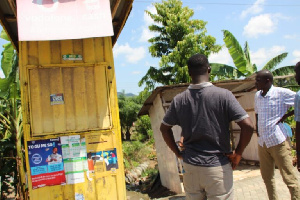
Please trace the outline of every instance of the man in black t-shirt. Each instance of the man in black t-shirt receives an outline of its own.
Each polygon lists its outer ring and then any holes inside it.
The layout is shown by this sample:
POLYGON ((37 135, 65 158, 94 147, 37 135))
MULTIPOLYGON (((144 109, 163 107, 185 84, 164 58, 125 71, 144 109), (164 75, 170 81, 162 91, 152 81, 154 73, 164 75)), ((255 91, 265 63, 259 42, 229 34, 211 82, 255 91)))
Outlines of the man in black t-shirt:
POLYGON ((209 81, 210 66, 206 57, 200 54, 196 54, 189 59, 188 64, 189 75, 191 76, 192 84, 183 92, 175 96, 164 118, 160 129, 163 135, 164 140, 169 147, 179 158, 183 159, 183 164, 185 172, 183 176, 185 191, 187 200, 198 199, 233 199, 233 180, 232 171, 240 162, 242 153, 250 141, 253 131, 253 125, 251 120, 247 114, 230 91, 212 85, 209 81), (235 121, 240 126, 241 130, 240 141, 233 153, 230 146, 230 136, 229 125, 231 121, 235 121), (183 144, 185 148, 184 152, 180 152, 174 140, 172 129, 173 125, 179 125, 182 129, 183 144))

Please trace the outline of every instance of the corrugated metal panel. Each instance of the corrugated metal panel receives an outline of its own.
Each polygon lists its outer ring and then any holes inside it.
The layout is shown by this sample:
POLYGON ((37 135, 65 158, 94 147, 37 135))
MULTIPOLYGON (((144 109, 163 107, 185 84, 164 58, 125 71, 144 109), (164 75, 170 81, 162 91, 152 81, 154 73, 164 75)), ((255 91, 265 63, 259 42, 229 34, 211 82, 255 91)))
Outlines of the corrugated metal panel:
POLYGON ((22 102, 26 159, 26 166, 28 173, 28 188, 31 199, 41 199, 45 200, 60 199, 75 199, 75 193, 83 195, 85 199, 125 199, 126 195, 122 149, 118 110, 117 94, 112 51, 112 45, 110 36, 105 38, 94 38, 74 40, 54 41, 46 41, 20 42, 20 81, 22 96, 22 102), (70 135, 80 135, 80 138, 86 138, 86 148, 87 152, 107 151, 116 148, 118 163, 118 169, 107 170, 104 162, 100 162, 95 165, 95 172, 88 177, 85 173, 85 180, 83 183, 49 186, 36 189, 32 189, 31 182, 30 167, 28 161, 27 141, 39 140, 52 138, 70 135), (64 97, 64 104, 60 105, 51 105, 50 94, 60 94, 61 92, 64 97), (82 55, 82 60, 64 60, 62 55, 77 54, 82 55))
POLYGON ((34 136, 52 133, 58 133, 70 131, 74 132, 98 129, 106 129, 110 128, 111 124, 108 101, 106 71, 107 66, 103 65, 97 65, 99 66, 83 67, 65 67, 43 68, 34 68, 29 70, 29 90, 31 103, 32 133, 34 136), (50 98, 52 94, 63 94, 64 100, 61 105, 51 105, 50 98))

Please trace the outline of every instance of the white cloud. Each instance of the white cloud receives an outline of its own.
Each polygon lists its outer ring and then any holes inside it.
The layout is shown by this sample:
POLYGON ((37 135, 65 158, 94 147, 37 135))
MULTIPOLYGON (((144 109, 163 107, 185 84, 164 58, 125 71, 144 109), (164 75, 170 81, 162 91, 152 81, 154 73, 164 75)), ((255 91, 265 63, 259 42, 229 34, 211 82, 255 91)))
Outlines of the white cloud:
POLYGON ((220 63, 230 65, 232 64, 232 59, 227 49, 228 48, 221 48, 223 49, 216 54, 210 54, 209 58, 208 59, 210 63, 220 63))
POLYGON ((199 5, 195 7, 194 10, 195 11, 199 11, 204 10, 204 7, 199 5))
POLYGON ((300 50, 294 50, 293 53, 292 53, 295 58, 292 62, 294 64, 295 64, 300 61, 300 50))
POLYGON ((5 78, 5 76, 2 70, 0 70, 0 78, 5 78))
MULTIPOLYGON (((148 42, 149 39, 155 36, 155 33, 154 32, 150 32, 149 28, 148 27, 152 24, 154 24, 154 22, 152 18, 145 12, 144 13, 144 25, 142 27, 142 34, 139 40, 141 42, 148 42)), ((158 13, 156 11, 156 8, 152 5, 146 8, 150 13, 154 14, 158 13)))
POLYGON ((243 10, 240 16, 242 17, 240 18, 245 18, 248 14, 250 15, 254 15, 262 12, 263 10, 263 5, 265 2, 265 0, 257 0, 252 6, 245 10, 243 10))
POLYGON ((282 53, 284 53, 285 49, 285 47, 283 46, 274 46, 269 49, 263 48, 261 48, 254 52, 250 51, 250 55, 252 63, 252 64, 256 64, 256 65, 260 70, 263 66, 261 65, 265 65, 269 60, 282 53))
POLYGON ((124 55, 126 59, 127 62, 132 63, 137 63, 137 62, 145 57, 146 51, 144 47, 138 47, 136 48, 130 47, 128 43, 127 43, 124 45, 118 45, 118 42, 114 47, 113 52, 115 57, 117 57, 120 55, 124 55))
POLYGON ((279 15, 265 14, 261 14, 263 15, 256 16, 251 18, 248 23, 244 28, 244 30, 243 34, 247 37, 252 37, 257 38, 259 34, 260 35, 267 35, 275 31, 277 27, 279 15))
MULTIPOLYGON (((148 26, 154 23, 153 19, 145 12, 144 13, 144 21, 146 26, 148 26)), ((147 6, 146 10, 153 14, 157 14, 156 9, 153 5, 149 5, 151 6, 147 6)))
POLYGON ((288 35, 284 35, 284 38, 287 39, 300 39, 300 36, 296 34, 290 34, 288 35))
POLYGON ((141 71, 133 71, 132 74, 137 75, 137 74, 141 74, 141 71))
POLYGON ((155 33, 153 32, 149 32, 151 31, 147 28, 149 27, 144 27, 142 30, 142 34, 139 40, 141 42, 148 42, 149 39, 155 36, 155 33))

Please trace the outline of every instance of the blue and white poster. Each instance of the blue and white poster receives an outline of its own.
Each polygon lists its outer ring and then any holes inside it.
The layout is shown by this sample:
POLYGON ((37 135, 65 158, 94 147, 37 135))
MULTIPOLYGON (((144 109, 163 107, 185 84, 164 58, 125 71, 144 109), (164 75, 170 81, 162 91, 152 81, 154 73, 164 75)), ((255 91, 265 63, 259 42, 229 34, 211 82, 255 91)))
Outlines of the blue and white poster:
POLYGON ((66 183, 62 153, 61 144, 59 138, 55 138, 51 139, 30 141, 27 142, 28 150, 28 155, 30 167, 31 174, 32 188, 35 189, 41 187, 53 185, 61 185, 66 183))

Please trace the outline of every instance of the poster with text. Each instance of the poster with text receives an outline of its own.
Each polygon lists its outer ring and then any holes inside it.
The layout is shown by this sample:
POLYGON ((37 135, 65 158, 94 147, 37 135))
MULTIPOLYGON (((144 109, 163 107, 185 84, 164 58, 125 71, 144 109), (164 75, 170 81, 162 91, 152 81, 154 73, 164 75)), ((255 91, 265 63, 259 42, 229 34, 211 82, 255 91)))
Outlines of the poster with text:
POLYGON ((17 12, 18 34, 20 41, 29 41, 52 40, 76 39, 96 37, 104 37, 113 35, 113 27, 109 0, 17 0, 17 12))
POLYGON ((52 139, 41 140, 31 141, 27 141, 28 151, 28 155, 30 167, 32 187, 34 189, 46 186, 57 185, 62 185, 66 183, 62 153, 61 144, 59 138, 52 139))
POLYGON ((74 184, 81 183, 85 181, 84 172, 88 170, 86 152, 85 138, 81 138, 80 135, 72 135, 70 136, 63 136, 59 139, 61 139, 63 158, 67 183, 68 184, 74 184))

